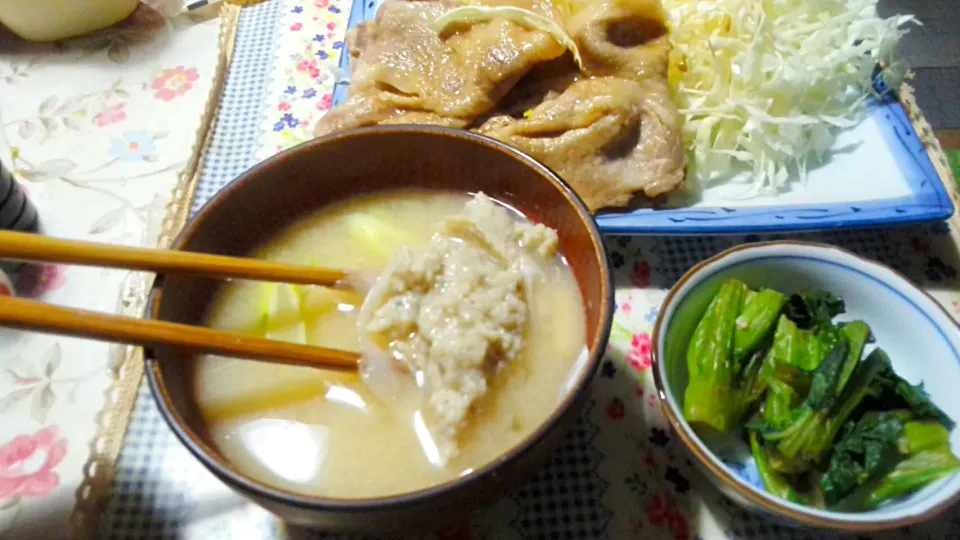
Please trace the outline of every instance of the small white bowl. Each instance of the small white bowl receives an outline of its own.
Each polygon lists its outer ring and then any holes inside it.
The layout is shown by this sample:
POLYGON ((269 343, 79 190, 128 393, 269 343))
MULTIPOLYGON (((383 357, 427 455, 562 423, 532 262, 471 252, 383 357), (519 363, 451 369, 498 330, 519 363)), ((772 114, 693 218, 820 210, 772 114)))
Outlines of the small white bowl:
MULTIPOLYGON (((830 291, 845 300, 846 312, 840 320, 862 319, 870 326, 878 346, 886 350, 897 373, 913 384, 922 381, 933 402, 960 423, 960 328, 939 304, 896 271, 833 246, 785 241, 737 246, 693 267, 672 288, 661 307, 654 331, 654 374, 663 410, 702 471, 727 496, 749 510, 760 511, 790 523, 845 531, 870 532, 902 527, 932 518, 960 499, 960 474, 938 481, 913 494, 869 511, 850 513, 825 511, 785 501, 766 492, 757 478, 752 460, 741 454, 739 463, 731 464, 727 447, 704 443, 683 419, 682 402, 687 379, 686 348, 695 325, 724 280, 735 277, 752 288, 765 287, 788 293, 817 290, 830 291)), ((954 454, 960 453, 960 427, 952 431, 950 441, 954 454)))

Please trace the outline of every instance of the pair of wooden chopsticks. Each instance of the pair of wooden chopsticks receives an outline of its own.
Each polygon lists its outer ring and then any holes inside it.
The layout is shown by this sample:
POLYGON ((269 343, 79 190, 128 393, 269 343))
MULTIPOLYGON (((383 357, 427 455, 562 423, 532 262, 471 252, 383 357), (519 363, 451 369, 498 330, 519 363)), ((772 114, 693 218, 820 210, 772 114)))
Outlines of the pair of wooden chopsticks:
MULTIPOLYGON (((321 367, 342 370, 355 370, 360 357, 356 353, 326 348, 255 338, 239 334, 175 323, 140 319, 58 306, 3 295, 0 299, 0 326, 39 332, 73 336, 148 347, 169 346, 197 353, 217 354, 290 365, 321 367)), ((137 248, 50 238, 38 234, 0 231, 0 258, 24 261, 64 263, 77 265, 132 269, 161 273, 176 273, 225 278, 238 278, 265 281, 331 286, 348 277, 344 271, 275 263, 251 259, 172 250, 137 248)))

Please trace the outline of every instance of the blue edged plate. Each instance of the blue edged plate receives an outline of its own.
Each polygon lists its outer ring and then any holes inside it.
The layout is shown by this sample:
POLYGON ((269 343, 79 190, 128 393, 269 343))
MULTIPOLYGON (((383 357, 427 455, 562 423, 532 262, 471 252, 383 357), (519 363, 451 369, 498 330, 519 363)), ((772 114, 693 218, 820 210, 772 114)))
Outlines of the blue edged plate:
MULTIPOLYGON (((601 212, 596 219, 602 232, 613 234, 735 234, 869 227, 940 221, 950 217, 955 210, 944 185, 899 101, 889 94, 886 98, 872 102, 866 119, 858 126, 839 133, 832 152, 816 168, 812 164, 806 182, 792 182, 792 187, 774 197, 739 197, 747 185, 735 181, 705 189, 696 196, 668 200, 664 207, 653 209, 645 208, 622 212, 601 212)), ((349 21, 350 27, 373 18, 381 0, 355 0, 349 21)), ((334 104, 340 103, 346 96, 348 85, 338 84, 334 93, 334 104)), ((341 70, 348 71, 348 55, 343 53, 340 62, 341 70)))

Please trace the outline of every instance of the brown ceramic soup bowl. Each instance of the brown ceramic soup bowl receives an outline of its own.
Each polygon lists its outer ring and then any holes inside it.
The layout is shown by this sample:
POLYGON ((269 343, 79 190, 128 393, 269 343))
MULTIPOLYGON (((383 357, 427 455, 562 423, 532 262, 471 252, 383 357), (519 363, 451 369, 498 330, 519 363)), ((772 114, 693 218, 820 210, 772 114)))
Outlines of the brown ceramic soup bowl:
MULTIPOLYGON (((244 257, 288 225, 331 204, 353 196, 391 189, 418 188, 484 193, 557 230, 561 249, 576 277, 585 305, 589 359, 568 395, 557 406, 553 414, 524 441, 484 467, 445 484, 397 496, 365 499, 338 499, 307 496, 266 485, 237 470, 210 442, 190 394, 189 363, 178 351, 160 347, 145 350, 147 380, 162 414, 179 439, 205 466, 230 487, 289 522, 332 531, 380 533, 433 529, 463 518, 473 510, 493 502, 531 476, 551 458, 587 396, 589 387, 605 349, 613 315, 613 286, 602 238, 590 214, 575 193, 548 169, 523 153, 491 139, 457 130, 411 126, 364 128, 336 134, 300 145, 259 164, 226 186, 199 211, 173 243, 176 249, 244 257)), ((170 274, 156 279, 147 313, 150 318, 201 325, 221 284, 215 280, 170 274)))

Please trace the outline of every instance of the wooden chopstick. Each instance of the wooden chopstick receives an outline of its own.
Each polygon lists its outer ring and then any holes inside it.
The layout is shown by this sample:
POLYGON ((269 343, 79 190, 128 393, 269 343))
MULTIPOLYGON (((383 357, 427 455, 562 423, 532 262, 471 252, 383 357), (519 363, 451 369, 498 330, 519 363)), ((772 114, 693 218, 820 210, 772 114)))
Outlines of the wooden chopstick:
POLYGON ((275 263, 247 258, 216 255, 184 251, 142 248, 51 238, 39 234, 10 231, 0 231, 0 258, 27 261, 59 263, 149 271, 157 273, 177 273, 219 277, 227 277, 300 284, 332 286, 348 276, 341 270, 275 263))
POLYGON ((23 330, 93 339, 110 342, 137 345, 145 347, 168 346, 197 353, 215 354, 281 364, 349 371, 357 371, 359 355, 352 352, 250 337, 244 335, 181 324, 152 320, 146 320, 58 306, 6 296, 0 296, 0 326, 23 330))

